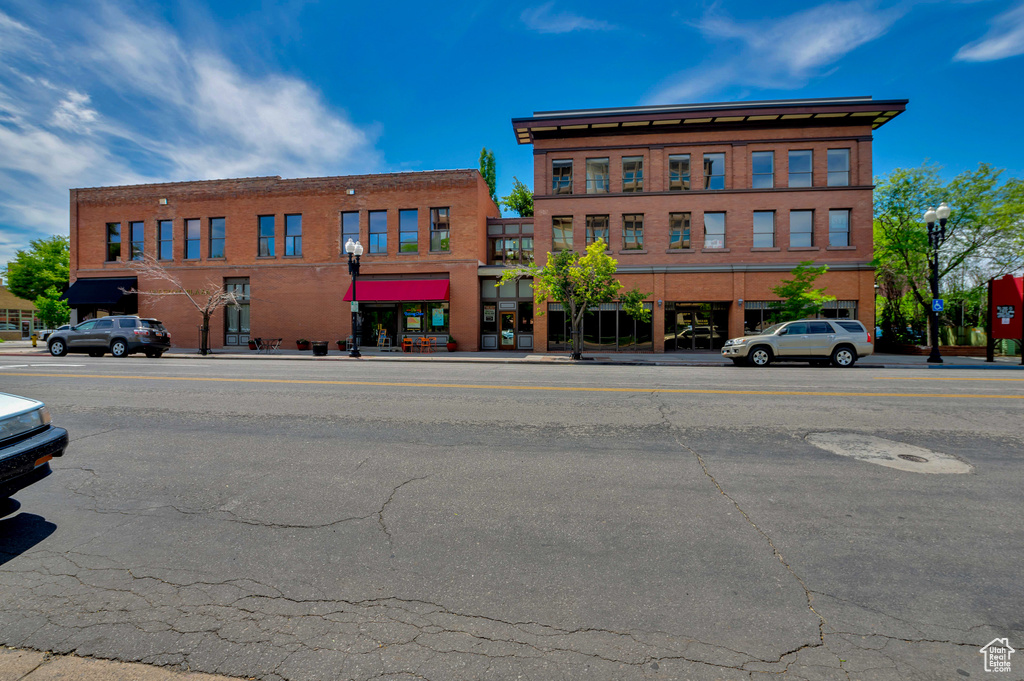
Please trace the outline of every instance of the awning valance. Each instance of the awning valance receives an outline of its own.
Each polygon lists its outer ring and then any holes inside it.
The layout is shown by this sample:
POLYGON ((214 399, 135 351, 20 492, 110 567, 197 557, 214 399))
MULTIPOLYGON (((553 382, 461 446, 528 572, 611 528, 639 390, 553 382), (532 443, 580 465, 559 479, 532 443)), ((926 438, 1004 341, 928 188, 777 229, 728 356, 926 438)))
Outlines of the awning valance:
MULTIPOLYGON (((440 279, 430 280, 401 280, 383 281, 379 280, 357 281, 357 300, 361 302, 395 302, 416 301, 449 300, 449 280, 440 279)), ((352 289, 351 284, 342 300, 352 301, 352 289)))
POLYGON ((130 290, 137 287, 137 278, 84 278, 76 280, 62 296, 72 307, 88 305, 102 306, 107 305, 116 305, 125 294, 122 290, 130 290))

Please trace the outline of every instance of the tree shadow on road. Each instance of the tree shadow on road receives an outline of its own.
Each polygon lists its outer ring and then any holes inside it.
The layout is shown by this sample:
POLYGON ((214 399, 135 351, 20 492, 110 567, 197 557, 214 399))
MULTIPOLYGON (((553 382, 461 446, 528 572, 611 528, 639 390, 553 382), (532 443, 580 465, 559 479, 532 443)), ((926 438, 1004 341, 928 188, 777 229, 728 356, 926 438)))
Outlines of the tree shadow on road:
MULTIPOLYGON (((26 513, 21 513, 16 516, 3 518, 0 522, 0 566, 22 554, 40 543, 52 534, 58 528, 55 524, 38 515, 26 513)), ((11 500, 5 500, 0 503, 4 508, 0 511, 0 515, 6 515, 17 510, 21 506, 11 500), (11 511, 11 501, 14 505, 11 511)))

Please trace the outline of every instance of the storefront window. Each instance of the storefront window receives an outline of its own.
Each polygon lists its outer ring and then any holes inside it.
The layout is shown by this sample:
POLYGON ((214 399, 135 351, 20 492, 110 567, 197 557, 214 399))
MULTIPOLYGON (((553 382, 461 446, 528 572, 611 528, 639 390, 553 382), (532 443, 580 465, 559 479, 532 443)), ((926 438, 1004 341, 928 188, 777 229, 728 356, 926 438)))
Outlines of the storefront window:
POLYGON ((483 305, 482 326, 482 334, 493 334, 497 333, 497 307, 495 303, 486 303, 483 305))
POLYGON ((412 333, 422 333, 425 327, 424 322, 424 307, 423 303, 402 303, 403 330, 412 333))
POLYGON ((520 302, 518 305, 518 316, 519 320, 518 333, 523 334, 532 334, 534 329, 534 325, 533 302, 520 302))
POLYGON ((426 304, 428 311, 428 315, 425 326, 428 332, 434 334, 447 334, 449 327, 449 303, 445 302, 431 302, 426 304))

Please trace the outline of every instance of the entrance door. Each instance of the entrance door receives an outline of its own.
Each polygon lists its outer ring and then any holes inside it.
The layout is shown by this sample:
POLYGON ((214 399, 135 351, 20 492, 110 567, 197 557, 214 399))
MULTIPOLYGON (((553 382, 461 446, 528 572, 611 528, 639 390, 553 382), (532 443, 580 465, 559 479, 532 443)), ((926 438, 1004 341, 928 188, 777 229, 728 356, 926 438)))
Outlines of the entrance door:
POLYGON ((31 322, 22 322, 22 335, 23 339, 27 339, 30 337, 31 329, 31 322))
POLYGON ((505 350, 511 350, 515 348, 515 330, 516 312, 500 312, 500 349, 505 350))
POLYGON ((392 338, 392 346, 400 342, 395 340, 398 335, 398 304, 361 304, 362 324, 362 336, 360 344, 369 345, 375 345, 380 331, 386 332, 388 338, 392 338))

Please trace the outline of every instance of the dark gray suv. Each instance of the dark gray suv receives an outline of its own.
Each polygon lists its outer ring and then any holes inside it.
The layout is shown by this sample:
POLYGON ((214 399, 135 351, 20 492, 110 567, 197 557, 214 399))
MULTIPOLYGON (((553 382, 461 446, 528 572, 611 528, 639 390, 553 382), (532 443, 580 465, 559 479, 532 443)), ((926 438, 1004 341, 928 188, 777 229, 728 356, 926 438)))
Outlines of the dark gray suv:
POLYGON ((109 316, 96 319, 88 320, 66 330, 59 330, 50 335, 47 341, 50 354, 59 357, 71 353, 82 352, 98 358, 107 352, 118 358, 143 351, 149 358, 159 358, 170 346, 170 335, 159 320, 142 318, 135 316, 109 316))

